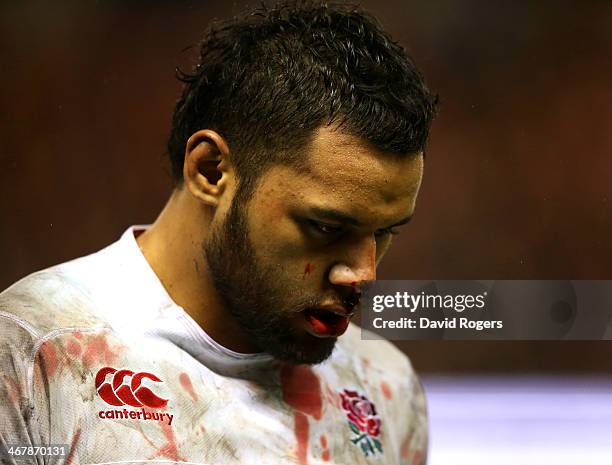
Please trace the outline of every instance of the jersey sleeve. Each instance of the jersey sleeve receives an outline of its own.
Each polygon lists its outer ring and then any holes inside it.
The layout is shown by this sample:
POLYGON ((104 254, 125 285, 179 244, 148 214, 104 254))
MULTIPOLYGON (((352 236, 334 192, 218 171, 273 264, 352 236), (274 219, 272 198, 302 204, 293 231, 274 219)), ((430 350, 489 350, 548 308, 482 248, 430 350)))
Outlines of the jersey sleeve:
POLYGON ((44 434, 48 429, 48 423, 44 419, 49 417, 43 412, 39 411, 34 414, 34 404, 32 398, 31 390, 34 367, 33 357, 36 339, 32 329, 25 322, 21 322, 18 318, 0 312, 0 463, 10 465, 38 464, 42 463, 42 457, 36 457, 31 454, 16 456, 14 447, 44 446, 47 442, 44 434), (9 446, 14 446, 10 454, 9 446))
POLYGON ((410 401, 406 414, 407 422, 407 429, 401 443, 400 454, 400 465, 425 465, 427 462, 429 435, 429 426, 425 393, 423 385, 409 362, 410 368, 410 382, 408 388, 407 397, 410 401))

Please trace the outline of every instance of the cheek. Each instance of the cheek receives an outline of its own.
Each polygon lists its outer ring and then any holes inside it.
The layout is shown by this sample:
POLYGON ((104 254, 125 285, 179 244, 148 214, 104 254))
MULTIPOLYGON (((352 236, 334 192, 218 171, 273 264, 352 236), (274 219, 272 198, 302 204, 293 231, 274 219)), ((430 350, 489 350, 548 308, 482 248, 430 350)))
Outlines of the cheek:
POLYGON ((272 269, 277 279, 282 280, 286 283, 291 282, 298 286, 306 282, 310 282, 314 279, 318 279, 319 274, 323 267, 316 258, 311 247, 308 243, 304 232, 297 223, 283 211, 281 215, 271 204, 270 208, 253 209, 249 219, 250 239, 253 245, 257 259, 272 269))
POLYGON ((303 271, 306 264, 303 258, 305 255, 305 244, 302 232, 297 224, 283 212, 279 214, 277 209, 273 208, 261 208, 257 210, 253 210, 253 214, 249 217, 250 238, 255 248, 270 261, 275 261, 284 266, 291 266, 292 262, 294 267, 299 268, 303 271))
POLYGON ((261 221, 253 221, 251 224, 250 237, 257 260, 272 269, 277 278, 286 281, 298 281, 306 280, 313 276, 318 267, 307 253, 301 242, 301 235, 292 222, 282 219, 274 223, 267 222, 264 216, 261 221))

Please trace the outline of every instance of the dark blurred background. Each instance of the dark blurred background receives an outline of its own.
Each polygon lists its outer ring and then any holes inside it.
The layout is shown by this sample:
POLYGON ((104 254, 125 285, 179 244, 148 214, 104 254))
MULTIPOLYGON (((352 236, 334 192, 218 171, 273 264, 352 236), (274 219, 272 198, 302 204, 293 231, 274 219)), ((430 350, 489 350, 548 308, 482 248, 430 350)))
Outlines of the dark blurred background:
MULTIPOLYGON (((487 2, 483 0, 397 1, 363 2, 410 52, 441 99, 440 114, 433 127, 416 219, 402 232, 379 272, 383 279, 612 279, 612 226, 610 181, 612 176, 612 3, 608 1, 487 2)), ((68 2, 2 2, 0 6, 2 67, 0 73, 0 289, 36 270, 94 251, 116 240, 128 225, 153 222, 172 188, 164 153, 172 109, 181 87, 174 77, 175 66, 191 67, 196 44, 211 19, 238 14, 248 3, 212 1, 76 1, 68 2)), ((612 372, 612 342, 474 342, 436 341, 399 343, 421 372, 612 372)))

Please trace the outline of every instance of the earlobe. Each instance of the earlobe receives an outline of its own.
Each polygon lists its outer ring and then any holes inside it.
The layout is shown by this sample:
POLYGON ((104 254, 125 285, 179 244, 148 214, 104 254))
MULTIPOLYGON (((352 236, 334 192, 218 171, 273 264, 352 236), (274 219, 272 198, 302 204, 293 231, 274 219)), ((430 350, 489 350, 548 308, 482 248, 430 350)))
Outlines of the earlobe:
POLYGON ((219 198, 225 190, 227 182, 229 149, 224 139, 214 131, 206 129, 194 133, 187 141, 185 154, 183 174, 185 186, 195 198, 210 206, 217 207, 219 203, 219 198))

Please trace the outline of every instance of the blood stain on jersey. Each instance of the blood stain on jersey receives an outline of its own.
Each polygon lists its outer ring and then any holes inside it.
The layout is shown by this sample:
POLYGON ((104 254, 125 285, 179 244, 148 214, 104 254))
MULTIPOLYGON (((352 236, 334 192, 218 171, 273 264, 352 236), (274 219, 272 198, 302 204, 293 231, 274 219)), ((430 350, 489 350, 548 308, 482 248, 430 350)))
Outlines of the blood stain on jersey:
POLYGON ((81 432, 81 428, 79 426, 75 432, 73 436, 70 448, 70 450, 67 456, 65 463, 65 465, 69 465, 71 464, 74 457, 74 454, 76 450, 76 445, 80 437, 81 432))
POLYGON ((157 452, 152 458, 161 456, 166 457, 174 461, 189 461, 180 455, 178 451, 178 447, 175 436, 174 431, 170 425, 163 423, 159 426, 161 426, 162 431, 167 440, 167 443, 160 447, 159 447, 157 452))
POLYGON ((296 365, 284 364, 281 370, 281 381, 283 393, 283 400, 296 410, 311 416, 320 421, 322 414, 322 403, 320 381, 309 365, 296 365))
POLYGON ((309 424, 307 415, 319 420, 322 418, 322 407, 321 388, 319 379, 309 365, 297 365, 283 364, 280 375, 281 380, 283 400, 290 406, 295 409, 294 416, 294 431, 297 443, 296 456, 301 465, 307 465, 309 430, 309 424))
POLYGON ((306 415, 300 412, 294 412, 294 430, 297 443, 297 448, 296 455, 300 464, 305 465, 308 463, 307 459, 308 451, 309 429, 309 423, 306 415))
POLYGON ((107 339, 104 335, 100 334, 91 337, 88 341, 85 348, 82 359, 83 365, 87 367, 92 367, 96 361, 104 363, 108 365, 113 363, 118 356, 116 352, 119 348, 116 348, 114 352, 109 346, 107 339))
POLYGON ((66 345, 66 350, 68 354, 74 358, 80 356, 82 352, 82 348, 80 344, 74 340, 70 340, 66 345))
POLYGON ((19 385, 16 381, 7 375, 1 374, 2 379, 7 391, 8 397, 13 404, 18 405, 21 398, 21 393, 19 385))
POLYGON ((404 439, 402 442, 400 450, 400 458, 401 458, 403 462, 408 462, 410 457, 410 445, 412 437, 412 433, 409 433, 404 439))
POLYGON ((56 371, 58 367, 58 362, 56 348, 54 344, 50 341, 45 341, 41 346, 37 355, 39 356, 43 364, 48 377, 52 377, 56 371))
POLYGON ((179 379, 181 385, 185 391, 189 393, 189 394, 195 402, 196 401, 198 400, 198 397, 194 390, 192 383, 188 374, 184 372, 180 374, 179 379))
POLYGON ((140 424, 137 425, 138 430, 145 440, 152 448, 156 450, 155 454, 147 458, 148 461, 158 457, 166 457, 173 461, 186 461, 188 460, 179 455, 178 448, 174 432, 171 426, 167 424, 161 424, 162 431, 167 441, 167 443, 160 446, 155 445, 151 439, 144 432, 140 424))
POLYGON ((385 398, 388 400, 391 400, 392 398, 392 392, 390 386, 384 381, 382 381, 381 384, 381 389, 385 398))
POLYGON ((320 438, 321 445, 323 449, 322 454, 322 459, 325 461, 329 461, 330 457, 330 453, 327 447, 328 445, 327 439, 325 435, 321 435, 320 438))

